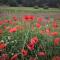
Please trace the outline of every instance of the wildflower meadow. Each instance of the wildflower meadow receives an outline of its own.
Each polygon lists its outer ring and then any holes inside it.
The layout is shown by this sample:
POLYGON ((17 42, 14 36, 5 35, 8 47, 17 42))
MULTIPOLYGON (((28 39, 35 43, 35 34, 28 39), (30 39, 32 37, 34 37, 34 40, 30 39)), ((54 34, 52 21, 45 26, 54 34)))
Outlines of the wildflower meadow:
POLYGON ((53 16, 49 16, 39 17, 32 15, 25 15, 20 18, 22 19, 17 18, 17 16, 13 16, 11 17, 7 16, 3 17, 0 17, 0 60, 55 60, 55 59, 52 57, 57 56, 56 60, 59 60, 60 60, 60 56, 59 58, 60 54, 60 32, 58 32, 58 28, 59 26, 57 22, 56 21, 55 17, 53 16))

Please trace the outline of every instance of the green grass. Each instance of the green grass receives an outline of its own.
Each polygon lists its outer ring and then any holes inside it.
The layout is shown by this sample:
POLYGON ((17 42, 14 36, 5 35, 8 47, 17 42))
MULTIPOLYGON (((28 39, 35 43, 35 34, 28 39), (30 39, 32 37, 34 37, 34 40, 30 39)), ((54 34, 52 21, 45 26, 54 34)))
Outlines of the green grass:
POLYGON ((53 12, 59 13, 60 11, 60 9, 59 8, 55 8, 43 9, 44 8, 35 9, 32 7, 0 7, 0 12, 31 12, 36 13, 43 12, 44 13, 48 12, 52 12, 55 13, 53 12))

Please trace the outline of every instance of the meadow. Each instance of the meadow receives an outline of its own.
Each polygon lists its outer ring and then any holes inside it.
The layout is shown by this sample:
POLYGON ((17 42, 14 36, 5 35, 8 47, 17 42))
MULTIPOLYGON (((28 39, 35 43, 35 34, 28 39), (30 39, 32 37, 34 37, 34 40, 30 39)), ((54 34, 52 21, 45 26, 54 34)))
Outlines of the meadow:
POLYGON ((12 12, 16 11, 14 12, 31 12, 36 13, 34 12, 38 13, 41 12, 39 13, 44 12, 60 12, 60 9, 58 8, 50 8, 46 9, 42 8, 35 9, 34 7, 5 7, 7 8, 4 7, 0 7, 0 12, 10 12, 8 11, 12 12))
POLYGON ((57 60, 55 59, 60 60, 60 9, 56 8, 42 9, 44 8, 35 9, 31 7, 30 8, 28 7, 0 7, 0 60, 57 60))

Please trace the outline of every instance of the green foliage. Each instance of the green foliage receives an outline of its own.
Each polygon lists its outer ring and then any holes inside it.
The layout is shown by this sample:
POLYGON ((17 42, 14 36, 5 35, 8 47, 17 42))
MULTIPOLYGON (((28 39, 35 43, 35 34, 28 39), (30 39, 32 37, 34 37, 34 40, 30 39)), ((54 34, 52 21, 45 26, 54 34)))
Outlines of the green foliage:
MULTIPOLYGON (((51 20, 47 23, 48 27, 45 26, 47 25, 44 25, 44 27, 41 23, 41 28, 38 28, 36 25, 37 21, 34 20, 36 19, 29 21, 28 20, 26 21, 23 19, 22 21, 18 21, 18 18, 17 21, 16 21, 15 21, 12 17, 12 23, 15 22, 17 23, 15 24, 17 25, 11 24, 9 23, 5 23, 1 25, 0 24, 0 29, 4 30, 3 31, 3 32, 0 37, 0 42, 5 43, 7 44, 6 48, 2 49, 3 53, 2 51, 1 57, 3 54, 8 54, 9 58, 10 58, 14 55, 15 55, 16 52, 18 55, 18 60, 29 60, 31 56, 32 57, 33 57, 37 59, 38 60, 42 59, 40 60, 46 60, 50 59, 51 60, 51 58, 55 55, 60 55, 59 51, 60 53, 60 45, 55 46, 54 43, 59 42, 56 40, 56 42, 54 42, 54 39, 60 37, 58 35, 56 36, 49 35, 52 31, 51 30, 48 32, 47 33, 46 28, 50 28, 50 29, 52 29, 52 25, 51 28, 49 25, 49 23, 51 20), (21 25, 22 27, 22 24, 25 28, 22 30, 21 30, 17 28, 17 31, 10 32, 11 27, 12 29, 17 26, 19 27, 21 25), (29 43, 32 43, 32 46, 34 43, 34 47, 33 48, 35 49, 31 50, 27 47, 29 43), (22 55, 25 53, 21 52, 22 49, 26 49, 24 50, 28 51, 28 55, 26 56, 22 55), (10 29, 4 29, 4 27, 5 25, 10 27, 10 29), (44 30, 44 33, 42 34, 41 35, 40 30, 44 30), (39 52, 44 52, 40 55, 38 55, 39 52), (32 30, 32 24, 34 28, 32 30), (36 44, 36 39, 38 41, 36 44)), ((8 17, 5 18, 9 21, 10 18, 8 17)), ((45 19, 48 19, 48 16, 46 16, 45 19)), ((52 19, 52 17, 54 21, 54 18, 51 16, 50 18, 52 19)), ((5 21, 4 18, 1 18, 1 19, 5 21)), ((1 49, 1 44, 0 47, 1 49)))
POLYGON ((8 4, 11 6, 17 6, 18 5, 16 0, 8 0, 8 4))
POLYGON ((42 7, 45 9, 46 9, 50 8, 47 6, 42 7))
POLYGON ((52 7, 59 7, 60 5, 60 0, 0 0, 0 4, 7 4, 11 6, 18 6, 19 5, 32 7, 30 6, 37 6, 35 5, 40 6, 41 6, 42 8, 43 4, 47 4, 47 6, 52 7), (59 4, 59 6, 56 5, 59 4))
POLYGON ((34 6, 34 9, 39 9, 39 7, 38 6, 34 6))

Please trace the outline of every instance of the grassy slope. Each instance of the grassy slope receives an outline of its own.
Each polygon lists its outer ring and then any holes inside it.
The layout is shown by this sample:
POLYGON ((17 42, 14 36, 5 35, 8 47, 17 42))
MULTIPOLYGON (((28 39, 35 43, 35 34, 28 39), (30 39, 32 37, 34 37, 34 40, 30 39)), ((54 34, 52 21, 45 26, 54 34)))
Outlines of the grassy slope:
POLYGON ((44 8, 35 9, 32 7, 0 7, 0 12, 45 12, 43 13, 48 12, 60 12, 60 9, 59 8, 55 8, 43 9, 44 8))

